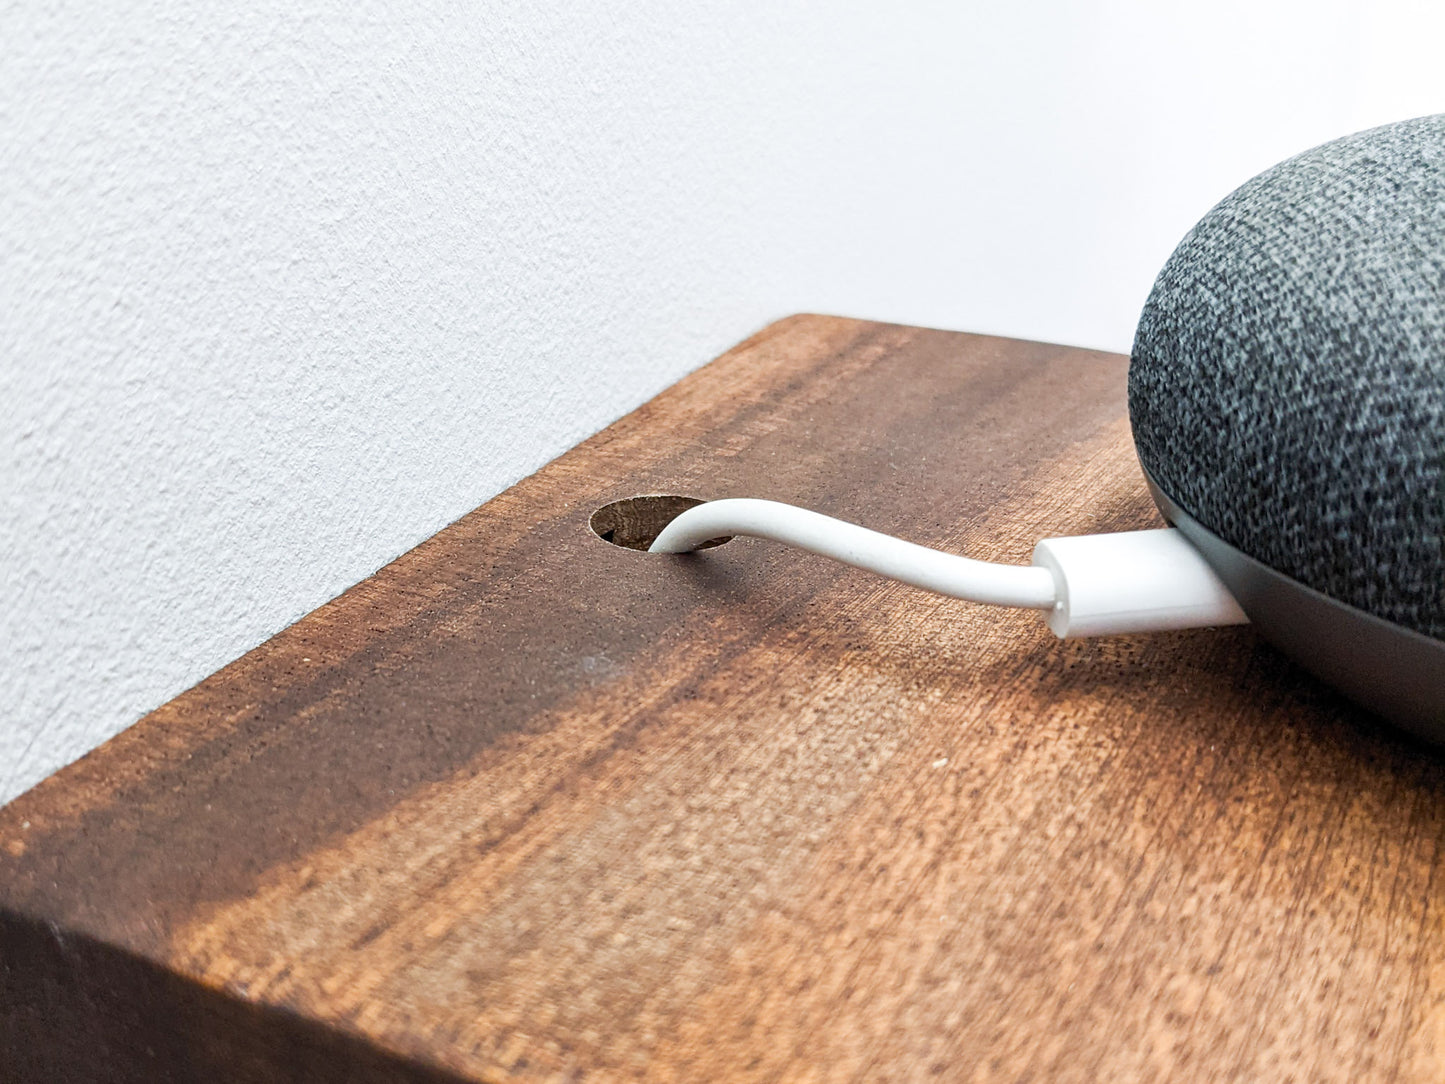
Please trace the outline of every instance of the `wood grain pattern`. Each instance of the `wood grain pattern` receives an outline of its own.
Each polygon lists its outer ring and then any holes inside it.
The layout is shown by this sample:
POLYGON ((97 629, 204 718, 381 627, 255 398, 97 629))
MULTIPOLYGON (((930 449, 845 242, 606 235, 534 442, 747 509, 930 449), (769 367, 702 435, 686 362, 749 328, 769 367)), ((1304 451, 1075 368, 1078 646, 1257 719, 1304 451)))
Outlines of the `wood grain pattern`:
POLYGON ((599 504, 636 493, 774 497, 980 557, 1024 562, 1036 537, 1157 524, 1136 468, 1123 407, 1124 358, 1069 348, 820 317, 795 317, 768 328, 0 811, 0 1076, 7 1080, 1439 1080, 1445 1072, 1441 860, 1445 783, 1440 754, 1377 726, 1238 628, 1061 644, 1031 614, 970 607, 746 538, 689 558, 659 558, 606 545, 586 528, 599 504))

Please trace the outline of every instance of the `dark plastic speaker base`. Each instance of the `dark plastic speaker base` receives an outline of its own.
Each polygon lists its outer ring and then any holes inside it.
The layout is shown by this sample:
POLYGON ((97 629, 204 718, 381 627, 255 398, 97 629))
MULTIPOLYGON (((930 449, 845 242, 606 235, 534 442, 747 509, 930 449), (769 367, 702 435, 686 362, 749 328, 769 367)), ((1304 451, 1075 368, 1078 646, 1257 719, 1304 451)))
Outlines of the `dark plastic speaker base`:
POLYGON ((1234 548, 1197 522, 1162 491, 1146 472, 1146 480, 1159 511, 1197 548, 1228 587, 1261 634, 1305 667, 1367 708, 1430 742, 1445 743, 1445 642, 1396 625, 1335 600, 1276 571, 1234 548))

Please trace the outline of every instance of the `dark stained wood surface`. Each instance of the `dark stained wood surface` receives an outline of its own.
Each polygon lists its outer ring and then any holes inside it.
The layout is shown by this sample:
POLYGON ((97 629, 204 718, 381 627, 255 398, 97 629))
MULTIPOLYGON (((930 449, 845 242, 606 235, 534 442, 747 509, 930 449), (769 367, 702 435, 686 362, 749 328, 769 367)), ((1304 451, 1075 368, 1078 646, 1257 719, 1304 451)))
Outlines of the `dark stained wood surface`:
POLYGON ((689 558, 660 558, 607 545, 587 529, 600 504, 637 493, 775 497, 982 558, 1025 562, 1037 537, 1157 525, 1128 440, 1123 357, 1024 342, 809 316, 781 321, 549 465, 0 811, 0 1078, 7 1080, 1438 1080, 1445 1076, 1445 948, 1439 849, 1445 826, 1445 761, 1349 707, 1240 628, 1062 643, 1034 615, 943 600, 765 542, 743 539, 689 558))

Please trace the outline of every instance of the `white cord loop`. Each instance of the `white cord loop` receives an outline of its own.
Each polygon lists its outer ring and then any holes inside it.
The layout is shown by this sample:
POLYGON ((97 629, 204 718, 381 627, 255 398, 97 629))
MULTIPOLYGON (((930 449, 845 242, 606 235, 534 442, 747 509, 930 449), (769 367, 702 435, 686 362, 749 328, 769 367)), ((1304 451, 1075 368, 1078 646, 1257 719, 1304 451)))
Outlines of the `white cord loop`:
POLYGON ((1041 540, 1035 548, 1032 567, 1002 565, 944 553, 820 514, 774 501, 745 498, 706 502, 682 512, 661 531, 648 552, 681 554, 717 537, 745 535, 777 541, 937 593, 974 602, 1044 611, 1049 627, 1061 638, 1247 623, 1247 617, 1207 563, 1177 530, 1167 529, 1041 540))
POLYGON ((689 551, 708 540, 729 535, 745 535, 777 541, 934 592, 980 603, 1051 611, 1056 601, 1054 577, 1049 571, 1037 567, 1001 565, 948 554, 794 506, 767 500, 743 498, 712 501, 690 508, 671 521, 649 548, 651 553, 677 553, 689 551))

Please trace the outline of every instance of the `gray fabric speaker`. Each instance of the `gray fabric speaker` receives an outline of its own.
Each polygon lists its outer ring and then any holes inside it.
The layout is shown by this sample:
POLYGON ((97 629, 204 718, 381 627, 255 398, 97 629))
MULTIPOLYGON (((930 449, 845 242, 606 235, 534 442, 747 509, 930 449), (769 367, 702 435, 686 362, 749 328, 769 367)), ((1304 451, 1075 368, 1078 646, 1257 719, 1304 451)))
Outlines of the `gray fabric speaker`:
POLYGON ((1162 510, 1202 550, 1264 634, 1361 702, 1428 737, 1445 741, 1445 115, 1390 124, 1312 149, 1263 173, 1224 199, 1185 237, 1159 276, 1140 318, 1129 375, 1129 406, 1139 458, 1162 510))

